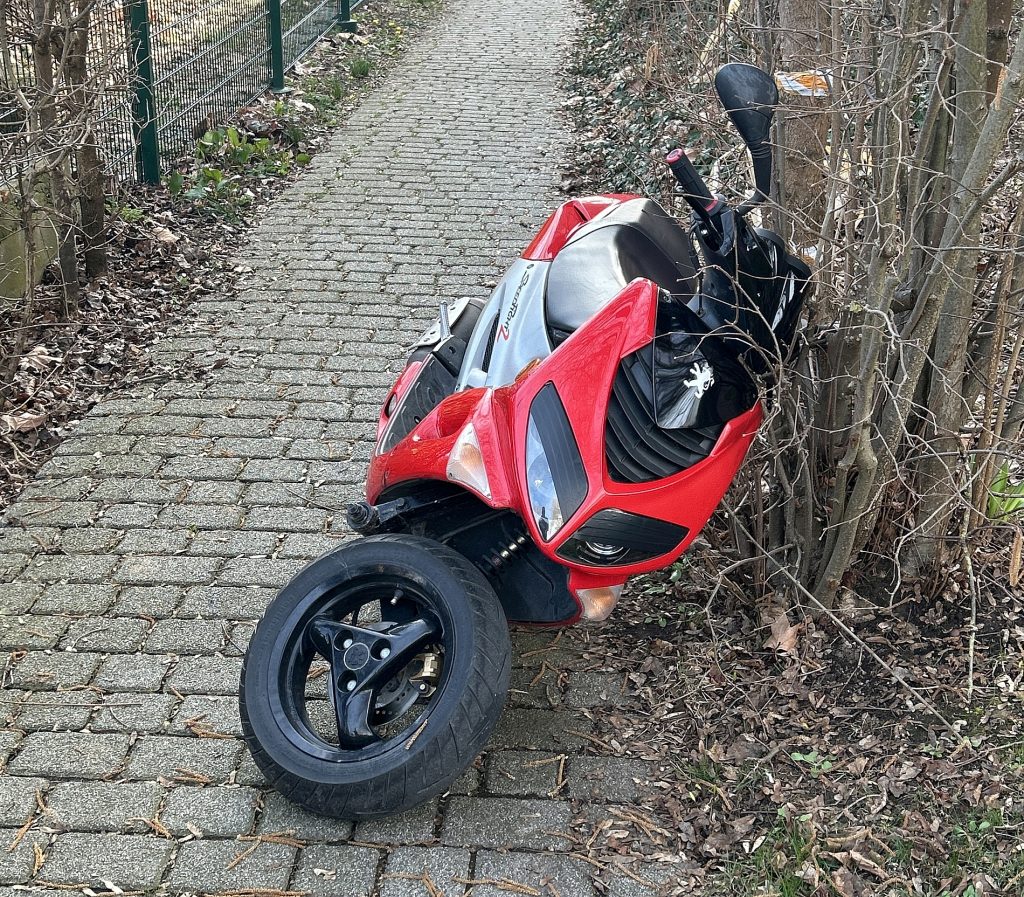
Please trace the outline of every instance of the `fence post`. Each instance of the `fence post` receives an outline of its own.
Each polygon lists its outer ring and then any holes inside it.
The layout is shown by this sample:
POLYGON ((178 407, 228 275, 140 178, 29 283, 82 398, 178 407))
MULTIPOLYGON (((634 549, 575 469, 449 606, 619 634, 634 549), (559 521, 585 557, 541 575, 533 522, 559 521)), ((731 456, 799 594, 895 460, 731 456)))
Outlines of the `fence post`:
POLYGON ((281 93, 285 91, 284 76, 283 33, 282 25, 281 0, 267 0, 269 53, 271 77, 270 86, 271 91, 275 93, 281 93))
POLYGON ((160 161, 153 74, 151 54, 148 0, 130 0, 128 8, 131 39, 131 48, 135 69, 135 97, 133 111, 136 134, 136 158, 137 166, 145 183, 158 184, 160 180, 160 161))
POLYGON ((339 10, 337 20, 337 26, 340 30, 348 32, 356 32, 358 29, 358 25, 351 17, 351 0, 339 0, 339 10))

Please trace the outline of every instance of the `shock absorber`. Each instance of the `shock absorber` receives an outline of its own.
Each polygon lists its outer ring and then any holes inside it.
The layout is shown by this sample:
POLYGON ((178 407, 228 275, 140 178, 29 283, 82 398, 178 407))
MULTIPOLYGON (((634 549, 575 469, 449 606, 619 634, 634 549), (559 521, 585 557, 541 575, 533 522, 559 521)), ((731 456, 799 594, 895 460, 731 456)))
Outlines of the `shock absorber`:
POLYGON ((502 567, 511 561, 516 554, 527 544, 528 538, 525 533, 521 533, 512 540, 504 544, 491 555, 487 558, 487 562, 495 573, 502 567))

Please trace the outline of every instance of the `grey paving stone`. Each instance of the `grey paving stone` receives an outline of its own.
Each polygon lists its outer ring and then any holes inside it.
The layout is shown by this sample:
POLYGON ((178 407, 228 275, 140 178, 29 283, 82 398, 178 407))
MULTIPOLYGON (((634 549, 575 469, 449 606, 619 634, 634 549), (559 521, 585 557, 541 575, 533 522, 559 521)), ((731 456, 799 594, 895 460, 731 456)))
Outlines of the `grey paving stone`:
POLYGON ((113 653, 132 653, 140 647, 151 625, 146 620, 130 618, 89 617, 74 621, 69 627, 61 643, 62 647, 82 651, 93 651, 113 653))
POLYGON ((109 554, 121 538, 122 534, 120 530, 95 527, 67 530, 63 532, 60 542, 61 550, 72 555, 76 555, 93 553, 98 554, 109 554))
POLYGON ((192 554, 225 558, 242 556, 263 557, 268 556, 277 548, 278 536, 275 532, 264 532, 244 530, 233 531, 209 530, 197 532, 190 543, 189 550, 192 554))
MULTIPOLYGON (((71 501, 31 501, 27 500, 17 503, 8 510, 5 519, 22 523, 27 526, 43 526, 56 524, 63 526, 85 526, 93 523, 99 511, 99 505, 95 502, 71 501)), ((94 462, 86 460, 80 463, 85 467, 96 467, 94 462)), ((76 466, 73 461, 68 467, 76 466)))
POLYGON ((625 675, 621 673, 612 673, 583 671, 570 673, 566 697, 566 701, 569 706, 577 708, 588 708, 618 706, 622 704, 625 698, 625 675))
POLYGON ((146 644, 146 650, 151 653, 196 654, 212 653, 220 648, 224 640, 224 625, 221 621, 211 620, 195 620, 169 619, 157 621, 153 627, 146 644))
POLYGON ((8 773, 24 775, 36 775, 61 779, 98 779, 111 775, 120 768, 128 751, 129 739, 124 735, 65 732, 55 733, 36 732, 26 736, 17 753, 8 763, 8 773))
POLYGON ((473 886, 473 897, 507 897, 515 885, 546 893, 557 893, 563 897, 595 897, 596 892, 592 879, 591 866, 583 860, 565 855, 537 853, 498 853, 490 851, 481 851, 477 854, 475 879, 496 883, 473 886))
POLYGON ((310 560, 335 549, 346 541, 346 535, 333 532, 331 533, 306 533, 290 534, 286 536, 278 552, 278 556, 285 558, 294 558, 306 561, 310 560))
POLYGON ((237 892, 261 890, 283 890, 287 888, 297 848, 273 843, 261 843, 232 868, 227 868, 253 845, 249 841, 191 840, 181 846, 167 881, 167 890, 173 894, 202 892, 212 894, 220 892, 237 892))
POLYGON ((465 880, 470 879, 470 852, 466 850, 434 846, 430 847, 397 847, 389 853, 381 880, 379 897, 418 897, 441 894, 445 897, 462 897, 466 889, 465 880), (430 890, 431 885, 436 891, 430 890))
POLYGON ((508 698, 510 706, 539 709, 555 709, 563 703, 559 671, 543 667, 539 671, 532 668, 513 668, 508 698))
POLYGON ((220 560, 215 558, 179 556, 178 557, 152 556, 127 557, 116 570, 114 578, 119 582, 130 585, 200 584, 210 581, 221 564, 220 560))
POLYGON ((31 878, 36 858, 36 848, 43 851, 47 845, 47 836, 43 833, 31 829, 25 834, 16 829, 0 829, 0 845, 4 845, 0 852, 0 884, 24 884, 31 878))
POLYGON ((617 871, 615 866, 610 866, 602 875, 607 897, 660 897, 665 894, 674 895, 692 893, 689 883, 693 880, 689 870, 680 864, 645 862, 638 860, 618 865, 618 869, 628 870, 629 874, 617 871))
POLYGON ((567 768, 568 791, 569 797, 591 801, 606 801, 629 802, 636 800, 643 789, 643 784, 649 780, 652 770, 651 764, 638 760, 623 758, 599 757, 577 755, 570 758, 567 768))
POLYGON ((186 782, 207 781, 214 783, 224 783, 236 767, 242 744, 230 739, 150 735, 139 739, 132 749, 122 777, 128 780, 153 780, 162 779, 186 782))
POLYGON ((292 883, 294 889, 319 897, 369 897, 373 891, 377 868, 380 858, 380 852, 370 848, 358 846, 338 846, 314 845, 302 849, 299 865, 292 883))
POLYGON ((567 802, 551 800, 531 800, 506 798, 452 797, 446 810, 442 833, 443 843, 464 847, 517 848, 531 850, 557 850, 566 848, 568 840, 557 833, 567 831, 571 813, 567 802))
MULTIPOLYGON (((196 505, 180 504, 167 507, 157 517, 157 525, 172 529, 176 527, 195 529, 221 529, 233 527, 242 520, 242 510, 232 505, 196 505)), ((193 583, 198 580, 186 580, 193 583)))
POLYGON ((198 734, 214 733, 240 736, 242 732, 240 722, 237 696, 190 695, 181 701, 174 714, 170 727, 171 731, 183 734, 193 733, 198 734))
POLYGON ((114 616, 133 616, 163 618, 173 615, 185 592, 180 586, 124 586, 120 591, 110 611, 114 616))
POLYGON ((553 635, 549 633, 532 630, 512 631, 513 662, 515 666, 537 670, 544 663, 550 668, 562 670, 579 661, 579 653, 565 633, 553 635))
POLYGON ((328 527, 331 514, 320 509, 299 507, 253 507, 246 512, 245 523, 246 529, 267 530, 274 532, 322 532, 328 527))
POLYGON ((7 775, 0 777, 0 826, 20 827, 35 814, 38 808, 37 795, 41 795, 49 785, 47 780, 35 777, 23 777, 7 775))
MULTIPOLYGON (((17 715, 15 723, 18 727, 26 731, 46 731, 79 730, 86 726, 98 701, 97 696, 87 691, 65 691, 63 692, 26 692, 17 705, 17 715)), ((13 692, 5 692, 5 697, 13 695, 13 692)))
POLYGON ((228 481, 202 480, 189 486, 185 496, 185 502, 192 505, 237 504, 242 494, 244 486, 240 483, 228 481))
POLYGON ((252 788, 240 787, 200 787, 180 786, 170 790, 160 813, 160 822, 175 834, 186 835, 197 830, 207 836, 232 837, 249 833, 252 828, 257 804, 258 792, 252 788))
POLYGON ((128 531, 117 545, 116 553, 127 555, 152 555, 164 553, 171 554, 182 552, 188 546, 190 538, 188 532, 180 529, 163 529, 154 527, 128 531))
POLYGON ((242 659, 238 657, 206 656, 182 656, 175 663, 167 679, 167 687, 181 694, 229 695, 234 696, 238 693, 242 664, 242 659))
POLYGON ((56 884, 105 886, 108 882, 124 890, 148 890, 157 888, 172 856, 174 843, 166 839, 150 836, 67 832, 57 837, 56 843, 47 851, 46 859, 37 876, 43 881, 56 884))
POLYGON ((117 561, 116 555, 80 555, 76 556, 54 555, 35 558, 25 569, 25 579, 36 582, 58 582, 65 581, 79 583, 102 583, 108 581, 112 570, 117 561))
POLYGON ((289 482, 301 483, 306 477, 306 464, 301 461, 290 461, 276 458, 272 459, 256 459, 248 461, 238 479, 249 482, 270 481, 278 483, 289 482))
MULTIPOLYGON (((0 553, 12 553, 33 554, 39 551, 55 547, 60 543, 61 530, 55 527, 19 527, 9 526, 0 528, 0 553)), ((4 592, 0 592, 1 598, 4 592)))
POLYGON ((259 769, 248 750, 244 749, 237 768, 230 778, 230 782, 236 784, 256 787, 262 789, 269 789, 270 785, 263 773, 259 769))
POLYGON ((156 733, 165 730, 173 708, 178 700, 173 694, 114 693, 104 697, 101 706, 94 712, 89 729, 95 732, 156 733))
POLYGON ((46 795, 46 822, 59 829, 82 831, 137 832, 150 832, 144 821, 154 819, 165 791, 157 782, 137 782, 127 783, 70 781, 55 784, 46 795))
POLYGON ((42 586, 38 584, 33 584, 21 582, 0 583, 0 614, 9 615, 20 614, 29 610, 42 592, 42 586))
POLYGON ((258 585, 248 586, 203 586, 189 589, 175 614, 181 618, 221 618, 233 620, 259 620, 269 603, 277 593, 276 589, 264 588, 258 585))
POLYGON ((482 761, 479 759, 463 773, 450 788, 448 793, 458 795, 474 795, 478 793, 482 786, 483 775, 482 768, 482 761))
POLYGON ((557 790, 559 782, 559 772, 566 759, 566 755, 537 752, 497 751, 490 753, 486 760, 485 789, 487 793, 497 795, 546 797, 557 790))
MULTIPOLYGON (((28 555, 15 553, 0 553, 0 581, 8 581, 12 580, 28 566, 31 559, 28 555)), ((33 577, 27 577, 35 581, 40 581, 33 577)))
POLYGON ((88 684, 99 665, 102 655, 94 653, 56 652, 29 652, 15 664, 10 675, 11 684, 16 688, 32 690, 51 690, 88 684))
POLYGON ((118 528, 148 527, 154 523, 159 512, 159 506, 146 504, 132 503, 118 503, 105 506, 97 515, 102 524, 107 527, 118 528))
POLYGON ((492 749, 511 749, 544 750, 558 753, 583 747, 588 742, 579 733, 589 734, 591 723, 584 718, 562 711, 509 708, 503 713, 489 744, 492 749))
POLYGON ((169 658, 144 654, 111 655, 103 661, 93 681, 94 685, 106 691, 115 692, 153 692, 158 690, 168 670, 169 658))
POLYGON ((177 483, 171 483, 158 480, 132 479, 106 479, 99 483, 93 491, 91 497, 100 501, 116 503, 149 503, 161 505, 179 500, 184 491, 184 485, 177 483))
POLYGON ((55 645, 68 625, 67 618, 53 616, 31 615, 21 615, 17 616, 0 616, 0 649, 29 650, 45 649, 55 645))
MULTIPOLYGON (((185 481, 194 480, 199 474, 205 480, 235 480, 242 468, 243 464, 241 460, 233 458, 203 458, 200 463, 197 459, 186 457, 172 458, 164 462, 160 468, 159 475, 165 481, 185 481)), ((175 485, 185 489, 185 483, 175 483, 175 485)))
POLYGON ((20 742, 22 737, 22 733, 16 731, 6 730, 0 730, 0 763, 5 763, 8 758, 17 747, 20 742))
POLYGON ((283 587, 304 566, 304 562, 299 560, 236 558, 226 560, 223 568, 217 578, 218 584, 243 586, 256 585, 275 587, 283 587))
POLYGON ((353 826, 351 822, 322 816, 310 813, 290 802, 277 792, 271 791, 264 796, 264 807, 258 829, 262 833, 287 833, 300 840, 310 842, 345 842, 352 836, 353 826))
POLYGON ((32 607, 33 614, 101 615, 112 606, 117 589, 108 583, 97 584, 50 584, 46 586, 32 607))
POLYGON ((253 482, 245 490, 243 502, 247 507, 268 506, 280 506, 289 507, 299 504, 303 504, 312 497, 313 488, 310 484, 298 482, 253 482))
POLYGON ((435 840, 435 831, 438 812, 438 800, 434 799, 403 813, 359 823, 356 827, 354 836, 355 840, 383 844, 398 844, 421 843, 435 840))

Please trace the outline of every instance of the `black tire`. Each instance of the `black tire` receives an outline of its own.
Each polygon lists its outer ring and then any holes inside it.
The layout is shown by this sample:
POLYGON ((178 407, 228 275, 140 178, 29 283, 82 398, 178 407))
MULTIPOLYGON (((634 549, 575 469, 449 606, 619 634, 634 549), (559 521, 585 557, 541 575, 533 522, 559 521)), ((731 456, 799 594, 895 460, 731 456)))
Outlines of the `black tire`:
MULTIPOLYGON (((383 535, 356 540, 318 558, 301 570, 271 603, 248 645, 241 676, 240 712, 244 738, 255 761, 274 788, 299 805, 319 814, 352 820, 373 818, 403 811, 446 791, 482 750, 503 709, 510 679, 511 647, 507 624, 496 594, 482 574, 464 557, 434 540, 406 535, 383 535), (340 635, 327 635, 328 649, 310 648, 311 630, 356 599, 337 596, 374 594, 371 589, 395 588, 405 608, 415 595, 415 612, 434 626, 442 669, 421 715, 401 733, 356 748, 317 739, 306 710, 296 710, 300 687, 303 707, 309 701, 310 651, 336 654, 328 675, 330 690, 322 703, 333 710, 339 732, 342 725, 337 702, 346 700, 336 669, 348 670, 348 653, 338 660, 340 635)), ((369 697, 369 716, 380 712, 380 689, 369 697)), ((387 688, 414 687, 406 668, 406 685, 397 686, 398 676, 389 679, 387 688)), ((400 624, 382 621, 376 627, 396 632, 400 624)), ((359 608, 351 618, 358 623, 359 608)))

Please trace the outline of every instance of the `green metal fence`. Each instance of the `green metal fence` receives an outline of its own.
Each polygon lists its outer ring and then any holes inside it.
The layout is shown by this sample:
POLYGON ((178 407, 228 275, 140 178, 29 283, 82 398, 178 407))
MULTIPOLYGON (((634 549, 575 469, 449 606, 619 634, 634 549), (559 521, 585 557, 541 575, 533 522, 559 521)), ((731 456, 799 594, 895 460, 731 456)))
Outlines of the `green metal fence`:
POLYGON ((126 0, 136 83, 134 111, 137 141, 136 165, 138 178, 151 183, 158 182, 162 168, 193 147, 195 140, 229 114, 267 89, 283 89, 285 73, 332 27, 352 29, 351 10, 358 4, 340 0, 211 0, 190 4, 175 0, 126 0))
MULTIPOLYGON (((94 0, 89 37, 89 70, 98 76, 90 81, 93 132, 112 178, 158 183, 162 170, 193 150, 197 138, 268 89, 282 90, 285 73, 328 31, 336 27, 354 31, 351 13, 360 0, 94 0)), ((0 86, 0 182, 11 180, 29 164, 26 124, 16 101, 19 89, 31 95, 37 84, 31 46, 42 26, 38 4, 16 0, 3 5, 3 23, 8 45, 0 86)), ((82 135, 68 131, 70 146, 82 135)))
MULTIPOLYGON (((125 173, 134 171, 135 148, 133 98, 133 68, 129 58, 130 32, 122 0, 95 0, 89 11, 89 37, 86 55, 86 71, 96 75, 83 85, 80 101, 90 108, 91 129, 87 130, 77 104, 62 102, 73 89, 62 81, 55 88, 51 141, 56 146, 77 146, 85 139, 95 140, 112 171, 125 173)), ((33 55, 33 46, 49 6, 20 0, 3 4, 3 23, 7 46, 4 63, 0 68, 0 184, 13 182, 30 167, 47 163, 28 143, 31 139, 23 103, 39 103, 37 62, 33 55)), ((51 77, 57 77, 65 59, 53 62, 51 77)))

